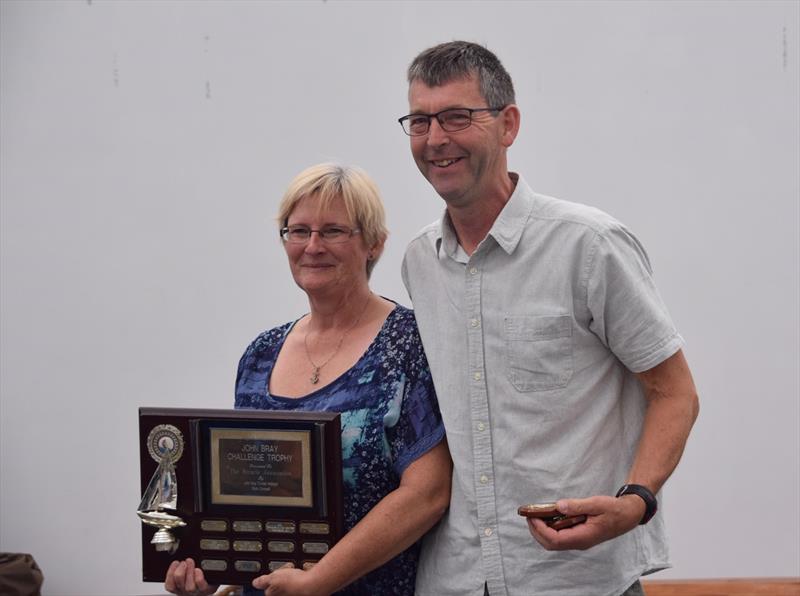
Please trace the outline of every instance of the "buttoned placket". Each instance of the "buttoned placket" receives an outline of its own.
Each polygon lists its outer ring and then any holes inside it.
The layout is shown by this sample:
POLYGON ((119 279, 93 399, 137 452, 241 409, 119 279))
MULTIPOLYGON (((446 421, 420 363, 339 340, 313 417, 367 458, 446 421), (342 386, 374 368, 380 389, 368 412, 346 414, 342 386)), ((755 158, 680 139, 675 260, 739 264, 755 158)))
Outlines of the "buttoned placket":
POLYGON ((479 534, 484 571, 490 591, 494 595, 505 594, 505 583, 502 565, 497 522, 495 486, 493 474, 492 437, 489 415, 488 394, 486 382, 481 301, 481 288, 484 277, 482 269, 487 246, 478 247, 465 266, 465 309, 467 336, 470 410, 473 441, 473 480, 476 498, 479 534))

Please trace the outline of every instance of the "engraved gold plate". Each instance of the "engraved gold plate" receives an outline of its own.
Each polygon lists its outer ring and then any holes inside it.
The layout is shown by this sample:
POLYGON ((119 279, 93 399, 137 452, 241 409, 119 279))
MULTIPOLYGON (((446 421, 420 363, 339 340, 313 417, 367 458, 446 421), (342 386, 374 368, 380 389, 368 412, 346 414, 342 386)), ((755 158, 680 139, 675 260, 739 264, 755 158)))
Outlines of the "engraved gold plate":
POLYGON ((257 533, 262 531, 262 525, 260 521, 249 521, 238 520, 233 522, 233 529, 235 532, 250 533, 257 533))
POLYGON ((284 534, 293 534, 296 530, 296 524, 292 521, 266 521, 264 525, 265 531, 269 533, 284 534))
POLYGON ((226 551, 230 549, 230 544, 228 540, 224 539, 200 539, 200 546, 201 550, 226 551))
POLYGON ((313 435, 310 430, 231 428, 214 426, 209 429, 210 453, 210 500, 213 505, 306 507, 314 507, 314 476, 312 467, 313 435))
POLYGON ((200 565, 201 569, 208 571, 227 571, 227 562, 223 560, 209 559, 201 560, 200 565))
POLYGON ((233 543, 233 550, 239 552, 261 552, 263 549, 263 545, 260 541, 246 540, 235 540, 233 543))
POLYGON ((201 530, 205 531, 216 532, 226 532, 228 528, 227 522, 223 520, 201 520, 201 530))
POLYGON ((290 568, 295 568, 295 566, 292 562, 288 561, 270 561, 268 565, 269 572, 275 571, 283 567, 290 568))
POLYGON ((324 535, 330 533, 330 524, 323 522, 300 522, 300 533, 305 534, 315 534, 324 535))
POLYGON ((244 572, 259 572, 261 569, 261 564, 259 561, 245 560, 236 560, 234 563, 234 567, 237 571, 244 572))
POLYGON ((293 542, 289 541, 269 541, 267 544, 267 548, 269 552, 284 553, 289 553, 294 552, 295 546, 293 542))
POLYGON ((323 542, 304 542, 302 545, 302 551, 307 554, 324 554, 328 552, 329 548, 328 544, 323 542))

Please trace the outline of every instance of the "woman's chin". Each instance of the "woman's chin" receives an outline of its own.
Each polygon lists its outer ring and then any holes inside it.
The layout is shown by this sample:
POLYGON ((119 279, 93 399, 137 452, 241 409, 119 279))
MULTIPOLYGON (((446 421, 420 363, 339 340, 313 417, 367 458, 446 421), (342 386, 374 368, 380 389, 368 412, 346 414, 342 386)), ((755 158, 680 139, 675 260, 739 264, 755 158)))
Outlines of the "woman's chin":
POLYGON ((313 275, 305 275, 295 279, 296 284, 304 291, 307 293, 311 293, 329 290, 335 287, 335 281, 332 276, 315 274, 313 275))

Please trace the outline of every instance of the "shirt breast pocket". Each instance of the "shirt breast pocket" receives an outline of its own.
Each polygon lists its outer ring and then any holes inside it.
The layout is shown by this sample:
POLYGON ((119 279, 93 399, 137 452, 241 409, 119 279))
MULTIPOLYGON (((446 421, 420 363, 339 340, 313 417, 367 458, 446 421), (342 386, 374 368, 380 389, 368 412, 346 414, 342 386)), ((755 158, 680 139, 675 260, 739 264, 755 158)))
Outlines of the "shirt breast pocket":
POLYGON ((568 385, 573 373, 572 320, 570 315, 552 315, 548 316, 509 316, 504 319, 504 325, 508 379, 518 391, 525 392, 541 391, 560 388, 568 385))

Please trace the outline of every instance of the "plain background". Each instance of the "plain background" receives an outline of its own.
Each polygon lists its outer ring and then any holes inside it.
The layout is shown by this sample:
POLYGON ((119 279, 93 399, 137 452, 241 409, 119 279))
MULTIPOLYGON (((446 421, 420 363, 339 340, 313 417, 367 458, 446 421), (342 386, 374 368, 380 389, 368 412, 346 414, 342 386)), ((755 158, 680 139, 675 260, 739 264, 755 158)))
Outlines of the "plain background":
POLYGON ((798 2, 108 2, 99 0, 0 2, 2 66, 2 207, 0 551, 32 552, 46 575, 45 595, 159 593, 160 585, 141 583, 137 417, 138 406, 231 407, 237 358, 255 334, 306 312, 307 302, 291 280, 272 217, 289 179, 307 165, 328 160, 361 165, 374 177, 384 194, 392 236, 373 278, 373 290, 408 304, 398 270, 405 245, 418 228, 438 217, 444 205, 418 172, 396 119, 407 112, 405 69, 418 50, 459 37, 485 44, 499 55, 515 80, 523 125, 509 162, 539 192, 598 206, 630 226, 648 249, 662 293, 682 334, 701 397, 701 414, 680 466, 664 492, 674 568, 658 578, 800 576, 798 312, 798 135, 798 2))

